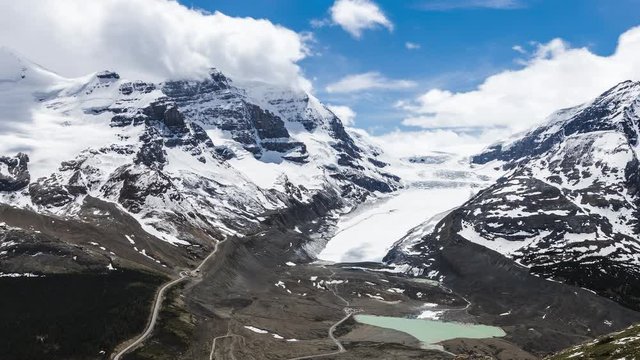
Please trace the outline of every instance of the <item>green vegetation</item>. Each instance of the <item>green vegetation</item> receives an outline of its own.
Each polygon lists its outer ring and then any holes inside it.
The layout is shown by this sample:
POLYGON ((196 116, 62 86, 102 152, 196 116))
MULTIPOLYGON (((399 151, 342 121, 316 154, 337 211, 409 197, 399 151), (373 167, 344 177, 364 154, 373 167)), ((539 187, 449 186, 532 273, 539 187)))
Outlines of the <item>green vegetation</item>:
POLYGON ((1 359, 24 360, 56 360, 107 359, 113 349, 117 344, 141 331, 147 321, 151 303, 156 289, 165 279, 159 276, 135 271, 125 271, 120 270, 102 274, 77 274, 51 275, 35 278, 0 278, 0 354, 1 359))
MULTIPOLYGON (((185 354, 187 350, 195 328, 193 316, 185 309, 185 305, 181 295, 184 285, 182 284, 171 289, 167 294, 158 318, 158 322, 154 331, 150 338, 140 347, 133 352, 124 357, 125 360, 174 360, 185 354)), ((185 356, 189 359, 194 358, 191 356, 185 356)))
POLYGON ((640 323, 620 332, 603 336, 591 342, 573 347, 549 358, 549 360, 591 359, 600 360, 611 359, 640 360, 640 323))

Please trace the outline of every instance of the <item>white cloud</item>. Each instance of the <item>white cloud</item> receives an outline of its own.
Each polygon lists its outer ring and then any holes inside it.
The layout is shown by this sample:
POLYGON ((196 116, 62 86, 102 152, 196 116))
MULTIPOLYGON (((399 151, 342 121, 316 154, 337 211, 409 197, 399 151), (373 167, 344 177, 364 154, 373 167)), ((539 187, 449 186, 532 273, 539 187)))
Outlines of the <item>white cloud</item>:
POLYGON ((398 106, 410 112, 410 116, 404 120, 404 124, 432 128, 505 127, 515 131, 522 130, 542 120, 555 110, 580 104, 590 100, 620 82, 626 80, 640 80, 640 26, 629 30, 620 36, 617 48, 611 56, 600 56, 591 52, 588 48, 571 48, 563 40, 555 39, 546 44, 539 44, 532 58, 527 61, 524 67, 518 70, 509 70, 490 76, 474 90, 465 92, 453 92, 441 89, 433 89, 425 93, 412 102, 403 102, 398 106))
POLYGON ((414 81, 404 80, 389 79, 377 72, 368 72, 366 73, 349 75, 336 82, 331 84, 326 87, 326 91, 330 93, 345 93, 356 92, 366 90, 379 89, 394 90, 411 88, 417 85, 414 81))
POLYGON ((388 155, 398 158, 426 154, 433 151, 437 151, 454 153, 460 155, 471 155, 479 153, 483 149, 497 140, 508 136, 509 132, 504 129, 488 129, 484 131, 476 133, 472 132, 465 132, 443 129, 433 129, 435 130, 411 131, 405 131, 397 130, 383 135, 375 136, 370 136, 370 139, 380 146, 388 155))
POLYGON ((0 13, 0 43, 40 64, 66 76, 77 76, 105 69, 113 69, 128 77, 150 78, 154 80, 172 77, 194 77, 204 75, 209 67, 215 66, 233 78, 266 81, 271 83, 308 86, 297 63, 308 54, 304 36, 266 20, 231 17, 218 12, 208 13, 188 8, 174 1, 162 0, 106 0, 96 1, 74 0, 0 0, 4 4, 0 13))
POLYGON ((341 105, 326 105, 342 122, 346 126, 353 126, 355 123, 356 112, 347 106, 341 105))
POLYGON ((525 54, 528 52, 520 45, 514 45, 511 49, 521 54, 525 54))
POLYGON ((321 19, 314 19, 310 20, 310 25, 314 28, 320 28, 333 25, 331 19, 325 18, 321 19))
POLYGON ((490 9, 516 9, 524 7, 526 4, 521 0, 431 0, 425 1, 419 6, 420 9, 430 11, 444 11, 460 9, 479 9, 483 8, 490 9))
POLYGON ((364 30, 370 29, 374 29, 380 26, 384 27, 391 31, 393 30, 393 25, 376 3, 369 0, 336 0, 330 10, 331 18, 333 22, 341 27, 355 38, 360 38, 364 30))
POLYGON ((410 50, 416 50, 421 48, 421 45, 417 43, 411 42, 406 42, 405 45, 406 48, 410 50))

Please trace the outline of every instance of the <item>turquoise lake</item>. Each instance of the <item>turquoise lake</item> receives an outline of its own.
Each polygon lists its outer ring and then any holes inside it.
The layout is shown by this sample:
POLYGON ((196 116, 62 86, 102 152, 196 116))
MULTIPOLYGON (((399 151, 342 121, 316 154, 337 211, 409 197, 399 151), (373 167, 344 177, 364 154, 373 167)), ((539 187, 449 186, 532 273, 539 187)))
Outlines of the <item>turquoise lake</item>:
POLYGON ((369 325, 391 329, 403 332, 409 334, 423 342, 425 348, 431 348, 442 349, 436 343, 446 340, 457 338, 471 338, 476 339, 506 336, 506 334, 501 328, 492 326, 439 321, 435 320, 415 319, 369 315, 356 315, 355 318, 358 322, 369 325))

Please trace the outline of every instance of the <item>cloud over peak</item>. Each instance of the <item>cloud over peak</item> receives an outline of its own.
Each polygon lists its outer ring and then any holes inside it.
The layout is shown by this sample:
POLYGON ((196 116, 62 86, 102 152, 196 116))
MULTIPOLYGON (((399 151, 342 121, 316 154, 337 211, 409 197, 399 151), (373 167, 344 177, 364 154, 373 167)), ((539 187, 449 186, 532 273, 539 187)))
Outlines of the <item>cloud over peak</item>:
POLYGON ((538 44, 529 59, 525 60, 521 69, 503 71, 486 78, 477 88, 470 91, 456 92, 440 89, 432 89, 410 102, 403 102, 398 105, 410 114, 402 124, 430 129, 441 128, 481 128, 502 127, 517 131, 524 130, 539 122, 556 110, 580 104, 590 100, 620 82, 640 79, 640 59, 637 55, 640 51, 640 26, 629 30, 621 35, 615 52, 609 56, 601 56, 593 53, 587 48, 573 48, 561 39, 555 39, 545 44, 538 44))
POLYGON ((21 0, 4 7, 0 15, 0 43, 16 50, 33 60, 65 76, 78 76, 105 69, 113 69, 128 77, 158 79, 199 77, 205 75, 210 67, 216 67, 232 78, 263 81, 271 83, 306 87, 310 85, 296 63, 308 55, 305 36, 265 20, 231 17, 218 12, 210 13, 188 8, 174 1, 164 0, 111 0, 95 1, 73 0, 21 0))
POLYGON ((327 107, 341 120, 344 125, 349 126, 353 126, 355 123, 355 118, 357 114, 354 110, 347 106, 341 105, 334 105, 328 104, 327 107))

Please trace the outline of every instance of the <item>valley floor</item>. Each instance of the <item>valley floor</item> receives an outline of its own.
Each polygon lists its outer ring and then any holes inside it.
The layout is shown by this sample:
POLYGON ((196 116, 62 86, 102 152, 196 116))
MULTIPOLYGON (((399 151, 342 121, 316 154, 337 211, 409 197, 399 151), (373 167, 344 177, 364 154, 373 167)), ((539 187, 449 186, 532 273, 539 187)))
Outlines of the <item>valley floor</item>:
MULTIPOLYGON (((219 257, 203 268, 203 278, 186 283, 183 289, 169 297, 155 333, 144 345, 123 358, 127 360, 176 359, 276 359, 288 360, 320 357, 336 359, 452 359, 453 355, 447 352, 425 349, 418 340, 405 333, 358 323, 349 315, 361 313, 390 316, 416 316, 426 309, 425 304, 437 304, 437 309, 459 309, 457 317, 459 321, 474 322, 475 317, 467 312, 467 301, 436 283, 412 278, 390 272, 378 263, 362 263, 292 262, 296 252, 287 250, 303 239, 298 231, 273 228, 246 238, 236 238, 221 245, 219 257)), ((462 353, 470 351, 482 344, 482 354, 494 355, 501 359, 536 359, 509 341, 488 339, 489 344, 479 340, 471 344, 453 342, 444 346, 462 353)), ((317 228, 323 224, 306 224, 317 228)), ((301 232, 309 232, 310 228, 304 227, 301 232)))

